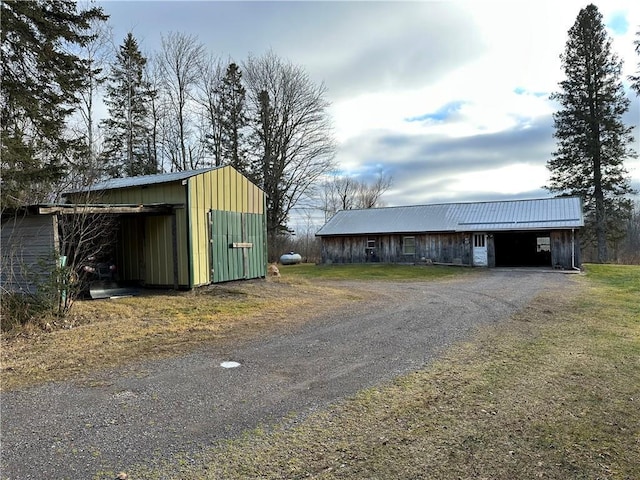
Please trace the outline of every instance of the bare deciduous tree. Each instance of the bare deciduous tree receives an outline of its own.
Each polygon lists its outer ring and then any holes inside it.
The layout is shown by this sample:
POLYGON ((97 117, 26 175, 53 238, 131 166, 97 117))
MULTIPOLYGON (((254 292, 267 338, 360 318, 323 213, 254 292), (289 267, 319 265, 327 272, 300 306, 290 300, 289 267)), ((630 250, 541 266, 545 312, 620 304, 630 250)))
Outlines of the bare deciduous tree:
MULTIPOLYGON (((69 160, 71 169, 75 173, 69 177, 74 181, 70 186, 76 188, 88 185, 100 178, 100 170, 97 159, 101 144, 98 132, 96 114, 96 102, 102 90, 107 77, 107 70, 114 53, 111 27, 103 21, 98 19, 92 19, 90 23, 89 40, 79 47, 77 54, 85 63, 84 85, 78 92, 79 105, 77 111, 78 122, 75 128, 71 128, 76 136, 81 137, 86 148, 86 153, 73 160, 69 160)), ((83 8, 91 8, 87 1, 83 8)))
POLYGON ((338 210, 362 209, 379 207, 382 206, 381 199, 382 195, 389 189, 392 183, 392 178, 380 170, 373 182, 369 183, 364 180, 358 180, 352 177, 344 176, 336 176, 325 182, 322 186, 320 202, 320 208, 325 215, 325 221, 335 214, 338 210))
POLYGON ((325 97, 326 91, 324 84, 315 84, 303 68, 281 59, 272 51, 260 57, 250 56, 243 67, 249 106, 253 109, 254 127, 254 140, 257 146, 251 176, 267 193, 267 230, 270 237, 276 236, 284 232, 290 211, 302 198, 309 195, 317 184, 319 178, 332 168, 335 148, 328 108, 329 104, 325 97))
POLYGON ((197 135, 197 123, 194 103, 195 88, 198 83, 205 52, 203 44, 199 42, 195 36, 186 35, 182 33, 171 32, 162 38, 162 48, 158 58, 162 78, 163 92, 167 98, 169 121, 169 125, 173 127, 168 132, 168 151, 172 164, 172 170, 185 170, 194 169, 202 166, 202 143, 197 135))
POLYGON ((201 109, 203 130, 203 137, 207 150, 213 157, 214 165, 219 166, 223 164, 222 144, 222 126, 220 108, 220 87, 224 74, 224 67, 220 59, 211 56, 208 60, 200 63, 200 80, 197 86, 198 92, 196 96, 196 100, 201 109))

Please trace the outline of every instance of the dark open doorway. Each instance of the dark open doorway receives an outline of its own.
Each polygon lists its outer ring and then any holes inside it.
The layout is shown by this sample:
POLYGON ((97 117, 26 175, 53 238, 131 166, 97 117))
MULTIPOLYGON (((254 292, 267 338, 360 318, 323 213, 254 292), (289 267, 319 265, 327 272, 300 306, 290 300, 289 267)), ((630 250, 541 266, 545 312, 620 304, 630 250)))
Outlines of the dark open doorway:
POLYGON ((551 266, 550 237, 548 232, 501 232, 494 235, 496 266, 551 266))

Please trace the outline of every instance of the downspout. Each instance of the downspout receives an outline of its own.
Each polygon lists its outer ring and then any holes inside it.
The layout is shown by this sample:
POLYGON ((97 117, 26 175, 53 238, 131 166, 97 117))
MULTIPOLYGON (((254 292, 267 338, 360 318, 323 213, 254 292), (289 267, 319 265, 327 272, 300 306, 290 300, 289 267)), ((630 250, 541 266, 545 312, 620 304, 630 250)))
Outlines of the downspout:
POLYGON ((575 241, 574 230, 576 230, 572 228, 571 230, 572 234, 572 247, 571 262, 571 266, 572 270, 582 271, 577 267, 575 265, 575 241))

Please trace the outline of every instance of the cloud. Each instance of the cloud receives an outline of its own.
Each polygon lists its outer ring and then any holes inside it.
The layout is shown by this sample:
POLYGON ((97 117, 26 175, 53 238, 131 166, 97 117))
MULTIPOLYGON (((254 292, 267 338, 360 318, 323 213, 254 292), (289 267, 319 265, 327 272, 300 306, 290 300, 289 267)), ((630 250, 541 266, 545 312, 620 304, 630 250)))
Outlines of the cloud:
POLYGON ((432 121, 441 122, 447 120, 458 112, 465 103, 462 101, 453 101, 445 104, 433 112, 407 118, 405 121, 410 122, 419 122, 432 121))
POLYGON ((339 153, 338 162, 350 171, 359 171, 370 165, 383 166, 384 170, 394 178, 394 188, 385 197, 387 203, 395 205, 418 203, 427 203, 433 199, 446 197, 452 200, 466 199, 475 189, 477 194, 491 192, 498 196, 505 194, 517 194, 542 186, 546 181, 546 164, 554 148, 552 120, 550 116, 538 118, 525 128, 519 127, 493 133, 472 135, 462 138, 454 138, 443 135, 415 135, 380 130, 352 138, 343 145, 339 153))

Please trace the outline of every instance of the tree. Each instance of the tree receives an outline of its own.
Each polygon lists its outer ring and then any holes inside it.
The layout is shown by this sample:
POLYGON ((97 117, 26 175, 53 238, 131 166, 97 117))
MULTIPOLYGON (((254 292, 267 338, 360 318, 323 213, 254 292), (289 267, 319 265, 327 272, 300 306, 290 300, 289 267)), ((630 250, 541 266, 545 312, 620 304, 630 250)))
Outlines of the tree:
POLYGON ((69 52, 71 46, 84 46, 92 37, 88 32, 92 21, 104 21, 107 17, 99 7, 78 11, 75 2, 70 0, 41 0, 28 2, 8 0, 0 2, 0 31, 1 39, 0 58, 2 66, 1 97, 0 103, 2 187, 1 198, 3 207, 49 200, 56 183, 65 174, 65 162, 82 147, 83 142, 66 134, 67 121, 78 105, 78 93, 83 86, 88 66, 75 54, 69 52))
POLYGON ((221 146, 225 163, 230 165, 245 175, 249 174, 250 168, 247 162, 247 154, 244 142, 245 131, 248 125, 248 120, 245 101, 246 91, 242 84, 242 74, 237 64, 230 63, 222 80, 219 87, 220 110, 221 146))
POLYGON ((270 238, 287 232, 286 225, 290 211, 302 198, 311 194, 321 176, 332 168, 335 149, 328 110, 329 103, 325 98, 326 90, 323 84, 317 85, 313 83, 304 69, 283 60, 271 52, 261 57, 250 56, 244 66, 248 100, 252 109, 253 127, 253 139, 255 146, 251 178, 264 189, 267 195, 267 231, 270 238))
POLYGON ((221 166, 223 162, 222 137, 222 129, 220 95, 220 87, 222 80, 224 68, 220 60, 210 57, 209 60, 202 63, 200 73, 200 80, 198 83, 199 92, 196 98, 202 110, 203 124, 203 140, 207 150, 213 157, 213 161, 216 166, 221 166))
POLYGON ((338 211, 342 210, 376 208, 381 206, 381 197, 390 187, 392 182, 392 178, 380 171, 373 182, 369 183, 364 180, 358 180, 352 177, 346 176, 334 176, 322 185, 320 209, 325 213, 325 222, 338 211))
POLYGON ((152 98, 151 87, 144 74, 147 61, 140 51, 137 41, 130 31, 120 47, 114 64, 111 69, 106 90, 105 103, 108 107, 109 117, 102 122, 105 132, 105 139, 103 156, 107 173, 112 177, 141 175, 157 173, 158 167, 149 147, 151 134, 149 108, 152 98))
POLYGON ((83 85, 78 94, 79 102, 77 110, 78 123, 71 129, 75 131, 75 136, 81 139, 84 147, 79 153, 78 158, 69 159, 70 169, 74 174, 68 177, 70 189, 84 187, 99 179, 102 174, 101 168, 98 164, 98 155, 102 143, 100 139, 96 117, 96 109, 97 101, 107 77, 106 70, 113 57, 112 36, 111 28, 103 21, 95 18, 91 20, 89 30, 91 37, 77 52, 85 63, 86 71, 83 85))
MULTIPOLYGON (((635 89, 636 95, 640 96, 640 59, 637 66, 636 75, 629 76, 629 80, 632 82, 631 86, 634 91, 635 89)), ((636 33, 636 38, 634 42, 635 47, 635 51, 640 57, 640 29, 636 33)))
POLYGON ((602 22, 602 16, 594 5, 589 5, 580 11, 576 21, 569 31, 565 52, 561 57, 566 79, 560 82, 560 91, 552 94, 551 98, 559 102, 561 109, 553 114, 557 149, 546 165, 551 173, 547 189, 556 193, 582 196, 585 208, 587 238, 591 237, 596 241, 598 262, 606 262, 608 258, 607 241, 619 234, 632 206, 626 195, 632 192, 627 174, 623 164, 624 160, 633 154, 630 144, 633 140, 631 133, 632 128, 624 125, 622 115, 628 110, 630 101, 626 96, 621 81, 621 62, 611 50, 611 41, 608 37, 602 22))
POLYGON ((171 159, 172 170, 188 170, 200 167, 203 163, 203 155, 200 150, 204 144, 196 134, 195 108, 193 104, 194 92, 205 53, 204 46, 197 41, 196 37, 179 33, 171 32, 166 36, 162 35, 162 49, 158 58, 163 82, 163 92, 167 99, 169 122, 173 127, 173 131, 169 133, 166 147, 171 159))

